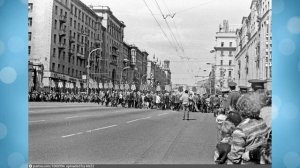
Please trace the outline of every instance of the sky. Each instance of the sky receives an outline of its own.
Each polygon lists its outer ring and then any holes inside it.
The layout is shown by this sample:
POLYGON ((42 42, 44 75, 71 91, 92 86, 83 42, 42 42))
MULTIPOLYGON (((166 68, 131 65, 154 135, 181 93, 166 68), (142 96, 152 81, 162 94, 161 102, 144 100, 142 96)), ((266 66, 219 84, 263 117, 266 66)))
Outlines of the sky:
POLYGON ((222 24, 224 19, 228 20, 230 25, 237 26, 241 25, 242 17, 249 15, 250 11, 251 0, 80 0, 87 5, 94 5, 109 6, 114 15, 120 20, 124 22, 126 26, 124 32, 124 41, 130 44, 134 44, 142 50, 146 50, 149 54, 148 59, 152 61, 154 54, 156 59, 162 62, 166 59, 170 60, 170 67, 172 75, 172 84, 183 84, 194 85, 196 81, 204 79, 208 77, 194 77, 197 76, 207 76, 211 70, 211 65, 206 64, 214 61, 214 55, 209 51, 213 49, 215 42, 215 34, 218 30, 220 24, 222 24))

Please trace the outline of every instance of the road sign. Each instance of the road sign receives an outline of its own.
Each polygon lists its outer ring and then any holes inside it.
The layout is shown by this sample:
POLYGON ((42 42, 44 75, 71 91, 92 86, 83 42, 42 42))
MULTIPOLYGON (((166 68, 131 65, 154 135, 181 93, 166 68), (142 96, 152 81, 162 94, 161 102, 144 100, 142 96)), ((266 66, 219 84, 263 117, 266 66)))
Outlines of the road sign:
POLYGON ((58 85, 59 88, 62 88, 63 86, 63 82, 59 82, 58 85))
POLYGON ((166 91, 170 92, 171 88, 170 89, 170 85, 166 85, 165 88, 166 91))
POLYGON ((105 90, 106 89, 108 88, 108 84, 106 82, 104 85, 105 90))
POLYGON ((132 86, 131 84, 131 90, 135 90, 136 88, 137 87, 133 84, 132 86))
POLYGON ((156 89, 156 91, 161 91, 161 87, 159 86, 157 86, 156 89))
POLYGON ((119 85, 117 84, 115 84, 115 90, 119 90, 119 85))
POLYGON ((113 87, 113 85, 111 81, 109 84, 109 88, 112 89, 113 87))

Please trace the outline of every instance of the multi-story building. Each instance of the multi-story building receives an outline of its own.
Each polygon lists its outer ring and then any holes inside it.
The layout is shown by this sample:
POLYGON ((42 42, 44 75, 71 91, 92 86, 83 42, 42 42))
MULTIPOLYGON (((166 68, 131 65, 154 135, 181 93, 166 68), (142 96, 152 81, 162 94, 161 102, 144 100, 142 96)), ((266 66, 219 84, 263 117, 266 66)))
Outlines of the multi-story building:
POLYGON ((100 65, 102 38, 103 29, 101 25, 102 17, 97 15, 88 7, 79 0, 55 0, 49 1, 29 0, 29 12, 28 17, 29 25, 29 56, 30 64, 35 64, 42 65, 43 69, 42 85, 47 88, 60 88, 64 91, 69 88, 75 88, 76 86, 83 88, 86 82, 87 81, 82 80, 82 76, 86 75, 88 60, 90 61, 91 80, 99 82, 100 78, 96 73, 100 73, 100 65), (92 53, 90 59, 88 59, 89 55, 89 52, 96 48, 100 49, 96 52, 92 53))
POLYGON ((229 27, 228 21, 224 19, 222 27, 221 25, 219 29, 219 30, 216 34, 216 44, 214 48, 215 59, 215 63, 211 65, 214 67, 215 75, 215 84, 217 88, 221 90, 223 89, 227 89, 228 87, 228 82, 234 80, 234 67, 235 69, 234 60, 234 54, 236 47, 236 38, 235 29, 231 27, 229 27))
POLYGON ((104 82, 109 82, 110 80, 113 84, 116 82, 118 83, 119 81, 123 65, 123 47, 124 31, 125 25, 123 21, 121 21, 113 15, 113 13, 108 6, 90 6, 91 9, 99 16, 103 18, 103 19, 102 23, 106 30, 105 41, 105 48, 106 48, 104 56, 105 62, 105 66, 107 66, 107 73, 109 74, 105 75, 105 79, 106 78, 104 82))
POLYGON ((136 84, 138 86, 144 83, 146 83, 147 77, 147 60, 148 54, 146 51, 142 51, 137 47, 134 45, 130 45, 131 62, 130 60, 130 62, 133 69, 133 80, 132 82, 136 84))
POLYGON ((164 84, 168 85, 171 85, 171 76, 170 65, 170 61, 168 60, 164 60, 164 63, 163 68, 165 72, 166 79, 166 83, 164 84))
POLYGON ((237 66, 235 72, 238 85, 249 86, 248 80, 253 79, 262 79, 268 81, 266 89, 271 89, 271 72, 272 62, 271 64, 272 56, 272 46, 271 23, 271 6, 269 0, 252 0, 250 7, 251 11, 248 17, 243 17, 242 22, 242 27, 235 32, 237 36, 236 41, 238 45, 236 49, 235 57, 235 61, 237 66))

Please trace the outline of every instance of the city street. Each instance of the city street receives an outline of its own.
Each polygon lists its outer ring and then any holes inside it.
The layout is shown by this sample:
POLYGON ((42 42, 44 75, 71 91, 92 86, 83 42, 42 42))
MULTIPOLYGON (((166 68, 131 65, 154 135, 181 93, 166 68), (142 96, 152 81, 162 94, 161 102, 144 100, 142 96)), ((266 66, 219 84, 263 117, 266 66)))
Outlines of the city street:
POLYGON ((119 107, 107 107, 96 104, 88 103, 65 103, 43 102, 29 102, 29 125, 30 163, 34 164, 61 163, 84 163, 107 164, 213 164, 213 153, 215 149, 216 142, 216 123, 212 113, 207 114, 201 113, 190 113, 190 120, 182 120, 182 112, 166 110, 131 109, 119 107))

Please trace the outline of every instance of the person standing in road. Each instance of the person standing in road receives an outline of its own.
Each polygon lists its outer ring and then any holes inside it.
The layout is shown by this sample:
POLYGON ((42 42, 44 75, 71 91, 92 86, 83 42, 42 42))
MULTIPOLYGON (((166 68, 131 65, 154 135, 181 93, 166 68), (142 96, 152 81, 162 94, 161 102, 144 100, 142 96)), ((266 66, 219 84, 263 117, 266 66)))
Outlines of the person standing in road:
POLYGON ((182 103, 184 113, 183 118, 184 121, 187 116, 187 120, 189 120, 189 99, 188 90, 185 90, 185 91, 182 95, 180 99, 180 100, 182 103))
POLYGON ((230 90, 231 90, 229 94, 226 102, 227 104, 225 105, 225 109, 227 112, 230 111, 236 111, 236 104, 238 100, 241 95, 237 90, 236 92, 236 85, 238 85, 234 82, 229 82, 228 87, 229 85, 230 90))

